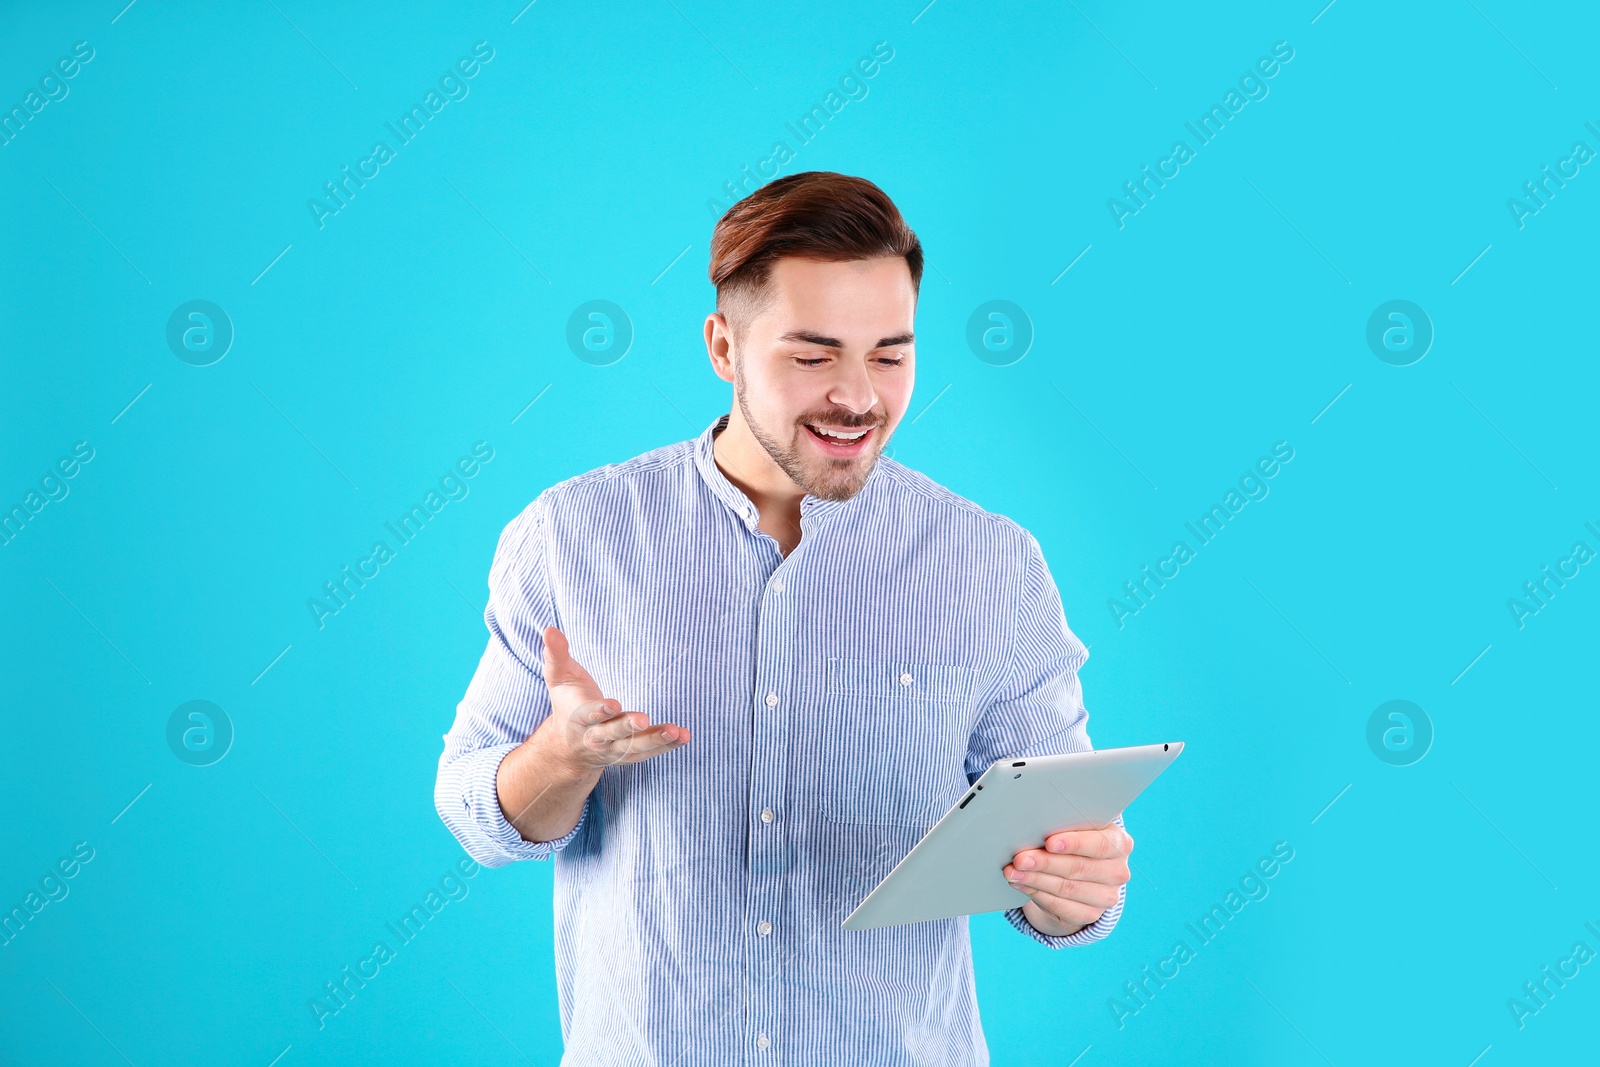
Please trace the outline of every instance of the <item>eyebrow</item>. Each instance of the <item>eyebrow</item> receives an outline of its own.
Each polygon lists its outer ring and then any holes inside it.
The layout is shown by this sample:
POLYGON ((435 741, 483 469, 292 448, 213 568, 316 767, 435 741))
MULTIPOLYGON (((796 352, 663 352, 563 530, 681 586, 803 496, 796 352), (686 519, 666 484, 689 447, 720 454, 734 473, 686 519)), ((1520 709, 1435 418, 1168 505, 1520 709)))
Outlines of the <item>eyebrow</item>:
MULTIPOLYGON (((841 340, 804 330, 786 332, 778 340, 783 343, 802 343, 842 350, 845 346, 841 340)), ((914 334, 909 332, 883 338, 874 346, 874 350, 883 348, 910 344, 914 342, 914 334)))

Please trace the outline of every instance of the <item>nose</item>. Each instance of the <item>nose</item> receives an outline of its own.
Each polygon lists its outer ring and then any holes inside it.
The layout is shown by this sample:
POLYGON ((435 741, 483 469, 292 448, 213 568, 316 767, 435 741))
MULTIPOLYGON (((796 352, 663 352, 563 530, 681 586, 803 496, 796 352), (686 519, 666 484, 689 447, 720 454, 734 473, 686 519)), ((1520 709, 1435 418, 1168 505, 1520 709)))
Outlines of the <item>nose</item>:
POLYGON ((839 360, 835 362, 836 372, 830 384, 827 399, 832 403, 857 415, 864 415, 874 408, 878 399, 865 361, 839 360))

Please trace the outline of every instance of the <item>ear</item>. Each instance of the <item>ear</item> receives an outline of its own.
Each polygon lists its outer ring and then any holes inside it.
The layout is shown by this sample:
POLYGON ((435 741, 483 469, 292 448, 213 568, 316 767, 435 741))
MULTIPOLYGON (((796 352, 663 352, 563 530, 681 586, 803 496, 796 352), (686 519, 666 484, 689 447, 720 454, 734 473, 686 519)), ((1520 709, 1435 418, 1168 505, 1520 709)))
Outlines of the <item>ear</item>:
POLYGON ((714 312, 707 316, 704 326, 705 340, 709 359, 717 376, 726 382, 732 383, 737 381, 732 361, 732 331, 723 314, 719 312, 714 312))

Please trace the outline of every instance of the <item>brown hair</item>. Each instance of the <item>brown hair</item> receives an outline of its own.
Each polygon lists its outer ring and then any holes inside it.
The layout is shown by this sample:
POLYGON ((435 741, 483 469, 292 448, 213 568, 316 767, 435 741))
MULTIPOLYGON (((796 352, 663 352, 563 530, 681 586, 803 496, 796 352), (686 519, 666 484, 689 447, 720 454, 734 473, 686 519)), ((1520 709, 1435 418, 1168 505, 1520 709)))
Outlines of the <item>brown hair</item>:
POLYGON ((867 179, 826 171, 807 171, 773 180, 731 207, 717 222, 711 241, 710 280, 717 288, 717 309, 729 318, 736 340, 742 335, 743 327, 769 303, 768 283, 773 265, 780 257, 791 256, 824 261, 842 261, 902 255, 909 269, 915 293, 919 291, 923 264, 922 246, 888 195, 867 179))

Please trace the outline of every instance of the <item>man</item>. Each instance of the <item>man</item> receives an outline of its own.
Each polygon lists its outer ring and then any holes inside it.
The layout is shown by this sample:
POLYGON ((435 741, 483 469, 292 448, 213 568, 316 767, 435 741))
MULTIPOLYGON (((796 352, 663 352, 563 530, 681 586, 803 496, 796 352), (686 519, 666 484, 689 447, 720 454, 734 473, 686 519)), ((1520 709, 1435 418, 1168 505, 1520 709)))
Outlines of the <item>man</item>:
MULTIPOLYGON (((562 1027, 569 1064, 974 1064, 989 1060, 976 1003, 966 917, 850 933, 842 920, 994 759, 1089 749, 1077 672, 1088 653, 1067 627, 1057 590, 1032 535, 880 453, 909 406, 915 373, 913 322, 923 258, 920 244, 888 197, 871 182, 826 171, 776 179, 729 209, 714 229, 710 270, 718 301, 703 330, 714 372, 734 385, 734 407, 697 437, 565 480, 541 493, 502 533, 489 577, 488 645, 445 740, 435 795, 441 819, 482 865, 555 857, 556 954, 562 1027)), ((1005 916, 1019 931, 1053 948, 1104 938, 1121 914, 1132 842, 1118 823, 1104 832, 1062 833, 1016 855, 1004 873, 1030 899, 1005 916)))

